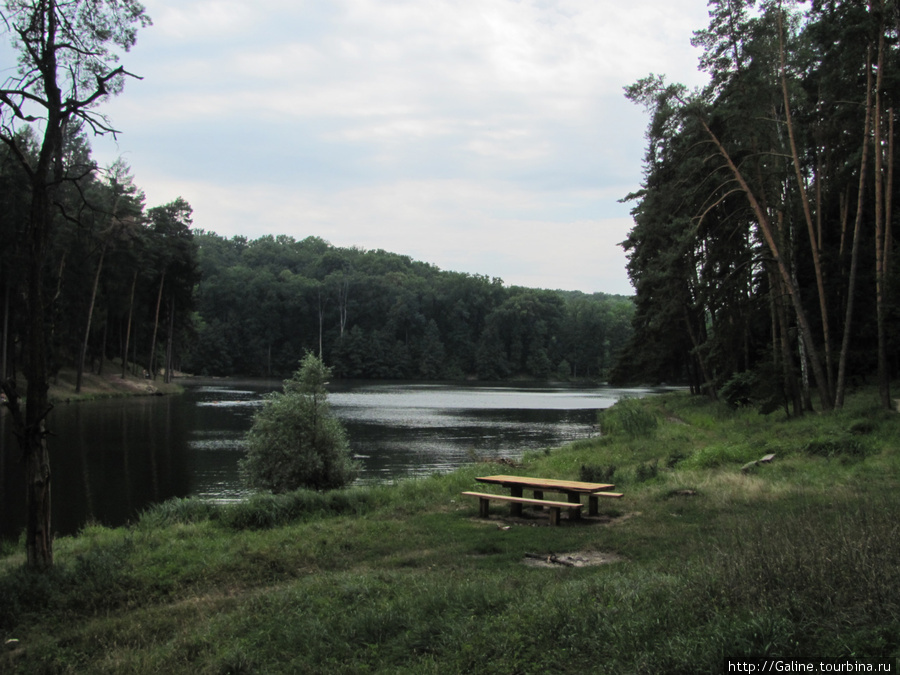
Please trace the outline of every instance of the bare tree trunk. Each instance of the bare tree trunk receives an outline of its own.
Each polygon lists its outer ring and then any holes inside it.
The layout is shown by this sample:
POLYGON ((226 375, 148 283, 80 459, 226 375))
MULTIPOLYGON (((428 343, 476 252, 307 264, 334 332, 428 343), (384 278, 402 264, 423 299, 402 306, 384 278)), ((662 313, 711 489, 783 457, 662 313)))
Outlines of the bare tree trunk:
MULTIPOLYGON (((46 418, 52 408, 48 399, 49 381, 48 359, 46 349, 46 320, 43 293, 43 272, 49 219, 48 215, 49 193, 42 184, 45 174, 38 171, 32 178, 32 203, 26 242, 28 248, 26 276, 26 330, 23 346, 25 354, 23 370, 27 383, 24 412, 20 404, 20 398, 14 378, 3 380, 0 385, 6 396, 14 431, 21 447, 25 470, 26 496, 26 562, 30 569, 46 569, 53 565, 51 518, 51 476, 45 424, 46 418)), ((49 161, 43 151, 41 159, 49 161)))
POLYGON ((343 337, 347 322, 348 303, 349 299, 350 281, 346 277, 342 277, 338 283, 339 324, 339 336, 343 337))
POLYGON ((706 393, 711 400, 717 400, 717 394, 712 377, 709 372, 706 362, 701 353, 699 341, 695 331, 692 326, 687 306, 683 304, 683 313, 686 327, 693 346, 694 355, 700 369, 703 380, 701 387, 706 393))
POLYGON ((2 342, 2 348, 0 348, 0 383, 6 379, 7 363, 7 352, 9 333, 9 314, 10 292, 10 286, 7 280, 4 284, 4 300, 3 319, 2 342))
POLYGON ((838 377, 835 395, 835 407, 839 409, 843 407, 845 391, 846 375, 846 366, 850 343, 851 330, 858 262, 859 236, 862 222, 866 169, 868 158, 870 127, 872 116, 872 88, 871 47, 868 48, 866 67, 867 73, 867 98, 866 103, 862 153, 860 169, 856 216, 853 237, 851 245, 851 261, 847 289, 847 299, 843 329, 844 331, 838 371, 838 377))
MULTIPOLYGON (((882 407, 888 410, 892 409, 890 389, 890 375, 888 370, 885 295, 885 260, 887 253, 885 234, 890 213, 890 198, 891 184, 884 190, 882 135, 881 122, 882 113, 881 90, 883 77, 884 49, 884 29, 879 29, 878 65, 875 90, 874 131, 875 163, 875 197, 876 201, 875 218, 875 254, 877 346, 877 364, 880 402, 882 407)), ((889 182, 891 181, 892 155, 889 159, 889 182)), ((891 153, 893 139, 891 132, 890 137, 888 146, 891 153)), ((892 133, 892 119, 890 125, 892 133)))
POLYGON ((102 247, 95 275, 88 312, 84 337, 76 373, 76 385, 75 389, 76 393, 81 393, 84 367, 88 345, 92 321, 92 317, 101 273, 103 265, 107 243, 105 242, 102 247))
POLYGON ((155 313, 154 325, 152 333, 151 347, 148 368, 151 380, 155 380, 156 375, 154 365, 156 341, 159 321, 159 316, 162 297, 166 272, 164 269, 160 281, 155 313))
POLYGON ((820 312, 822 323, 826 365, 828 395, 830 400, 833 396, 832 375, 832 356, 830 331, 824 282, 821 261, 821 240, 817 236, 815 225, 811 213, 810 205, 801 169, 800 160, 793 127, 786 72, 786 66, 781 14, 779 14, 779 35, 781 70, 781 79, 786 123, 798 190, 808 231, 810 246, 816 278, 820 312))
POLYGON ((101 340, 100 356, 97 374, 101 377, 103 374, 105 357, 106 351, 109 323, 108 319, 109 311, 107 307, 107 320, 103 324, 103 332, 101 340))
POLYGON ((787 395, 791 402, 794 415, 798 417, 803 415, 804 410, 801 389, 796 376, 788 331, 788 314, 780 297, 776 301, 776 306, 778 313, 779 335, 779 343, 781 354, 782 371, 787 395))
POLYGON ((175 301, 173 296, 169 304, 169 317, 167 333, 167 344, 165 364, 165 371, 164 382, 167 384, 171 383, 172 379, 173 342, 174 336, 174 323, 175 301))
POLYGON ((122 379, 126 378, 128 358, 128 350, 130 338, 132 320, 134 304, 134 298, 136 283, 138 275, 137 269, 135 270, 133 276, 133 280, 131 288, 129 309, 127 323, 124 347, 122 354, 122 379))
POLYGON ((320 360, 323 358, 323 312, 322 293, 321 284, 318 289, 318 293, 317 297, 318 301, 318 320, 319 324, 318 329, 318 356, 320 360))

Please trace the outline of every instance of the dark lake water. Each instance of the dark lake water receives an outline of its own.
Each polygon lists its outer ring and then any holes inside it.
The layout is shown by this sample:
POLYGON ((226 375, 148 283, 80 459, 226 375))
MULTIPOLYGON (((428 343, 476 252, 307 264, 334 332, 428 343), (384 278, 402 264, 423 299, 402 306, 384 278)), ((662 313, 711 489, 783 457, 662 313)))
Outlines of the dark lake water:
MULTIPOLYGON (((72 534, 90 519, 111 526, 123 524, 152 504, 173 497, 195 496, 216 501, 234 501, 246 495, 236 465, 244 451, 243 437, 264 394, 280 387, 280 382, 190 380, 181 396, 124 398, 56 406, 49 419, 53 436, 49 439, 53 477, 53 525, 58 534, 72 534)), ((335 383, 329 387, 329 402, 347 429, 352 450, 362 465, 360 482, 387 482, 406 477, 449 471, 480 457, 520 457, 525 452, 559 445, 595 434, 596 413, 625 395, 640 396, 651 392, 643 389, 584 388, 561 386, 351 383, 335 383)), ((0 537, 16 537, 24 528, 23 472, 5 411, 0 416, 0 537)))

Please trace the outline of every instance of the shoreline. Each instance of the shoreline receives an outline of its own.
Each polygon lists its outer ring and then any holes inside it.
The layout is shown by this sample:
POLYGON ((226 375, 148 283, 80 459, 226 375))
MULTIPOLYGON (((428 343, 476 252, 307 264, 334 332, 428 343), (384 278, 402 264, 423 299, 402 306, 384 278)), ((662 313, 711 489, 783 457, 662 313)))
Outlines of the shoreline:
MULTIPOLYGON (((50 380, 48 396, 52 405, 113 398, 137 396, 157 396, 179 394, 183 392, 183 387, 176 382, 165 384, 160 377, 155 381, 134 376, 129 374, 123 379, 119 371, 121 367, 112 362, 105 364, 106 374, 83 373, 81 392, 75 393, 76 372, 74 368, 63 368, 50 380)), ((25 400, 25 378, 20 376, 19 381, 22 385, 20 396, 25 400)), ((5 410, 6 406, 0 406, 0 410, 5 410)))

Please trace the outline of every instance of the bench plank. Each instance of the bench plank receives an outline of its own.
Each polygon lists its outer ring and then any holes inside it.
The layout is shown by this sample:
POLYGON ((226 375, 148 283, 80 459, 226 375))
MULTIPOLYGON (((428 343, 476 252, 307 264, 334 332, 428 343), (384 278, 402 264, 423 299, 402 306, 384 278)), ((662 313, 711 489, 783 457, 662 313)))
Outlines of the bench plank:
POLYGON ((541 506, 550 506, 570 508, 579 508, 583 505, 579 503, 560 502, 522 497, 518 497, 489 493, 467 492, 462 492, 463 495, 496 500, 541 506))
POLYGON ((550 513, 550 525, 558 525, 560 520, 560 512, 562 508, 570 508, 572 515, 580 513, 581 503, 558 502, 514 496, 499 495, 491 493, 464 492, 461 494, 479 498, 479 513, 481 517, 488 517, 490 500, 510 502, 512 515, 522 515, 514 509, 518 506, 519 510, 523 504, 549 508, 550 513))

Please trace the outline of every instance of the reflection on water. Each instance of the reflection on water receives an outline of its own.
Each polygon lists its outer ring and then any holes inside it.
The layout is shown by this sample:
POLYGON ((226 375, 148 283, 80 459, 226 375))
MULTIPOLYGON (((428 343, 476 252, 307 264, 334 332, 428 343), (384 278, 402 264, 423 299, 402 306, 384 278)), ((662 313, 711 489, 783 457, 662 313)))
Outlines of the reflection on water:
MULTIPOLYGON (((189 382, 184 396, 118 399, 58 406, 52 413, 50 446, 53 475, 54 528, 61 534, 75 532, 89 519, 111 525, 123 524, 151 504, 176 496, 194 496, 226 502, 246 496, 236 465, 244 450, 243 438, 265 393, 280 387, 280 382, 189 382)), ((623 395, 644 395, 648 390, 579 389, 570 387, 470 386, 426 384, 351 384, 340 382, 331 386, 329 399, 337 416, 345 423, 353 452, 361 464, 360 482, 372 482, 449 471, 478 457, 520 457, 525 451, 555 446, 595 433, 596 410, 607 407, 623 395)), ((24 497, 22 469, 5 414, 0 416, 0 536, 17 536, 24 524, 24 497)))

